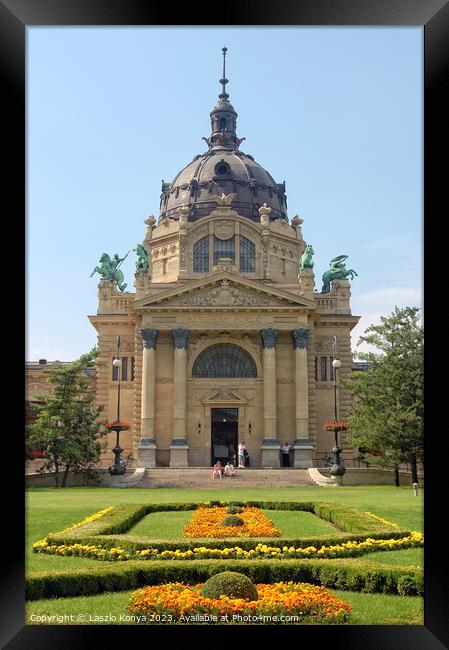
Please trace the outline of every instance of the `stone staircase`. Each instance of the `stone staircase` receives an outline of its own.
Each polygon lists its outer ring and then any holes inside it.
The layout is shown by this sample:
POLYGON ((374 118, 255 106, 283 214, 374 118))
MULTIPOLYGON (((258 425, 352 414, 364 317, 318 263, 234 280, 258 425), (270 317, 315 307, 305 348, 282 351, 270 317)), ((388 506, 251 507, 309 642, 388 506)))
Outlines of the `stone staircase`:
POLYGON ((147 469, 136 487, 151 487, 206 488, 215 487, 219 489, 227 489, 237 487, 302 487, 316 485, 305 469, 295 469, 291 468, 279 469, 256 469, 246 468, 241 470, 237 469, 233 477, 222 477, 222 479, 212 479, 212 467, 197 467, 195 468, 163 468, 147 469))

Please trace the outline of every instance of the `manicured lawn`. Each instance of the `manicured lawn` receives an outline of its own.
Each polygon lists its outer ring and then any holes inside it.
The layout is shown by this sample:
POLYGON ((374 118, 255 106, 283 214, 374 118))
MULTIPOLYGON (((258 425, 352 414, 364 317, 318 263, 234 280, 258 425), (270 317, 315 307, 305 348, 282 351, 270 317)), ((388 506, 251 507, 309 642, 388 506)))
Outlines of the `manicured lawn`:
POLYGON ((184 527, 191 519, 193 511, 176 511, 174 512, 157 512, 149 514, 143 518, 133 527, 128 531, 128 535, 143 536, 153 539, 172 539, 181 538, 184 527))
MULTIPOLYGON (((281 530, 283 536, 311 536, 325 534, 335 534, 339 532, 333 525, 308 512, 297 512, 264 510, 264 514, 281 530)), ((182 538, 184 526, 190 521, 193 511, 185 511, 181 512, 159 512, 149 514, 128 531, 129 535, 144 536, 153 539, 171 539, 182 538)))
MULTIPOLYGON (((354 507, 364 512, 368 511, 398 525, 405 530, 423 530, 423 489, 418 497, 414 497, 411 488, 376 486, 326 489, 321 487, 265 489, 231 488, 218 491, 214 489, 111 489, 105 488, 31 489, 27 491, 27 570, 55 571, 96 566, 106 567, 109 563, 78 557, 65 557, 32 553, 31 547, 34 542, 45 537, 48 533, 59 531, 106 507, 126 503, 146 503, 195 502, 209 500, 229 500, 338 501, 354 507)), ((27 623, 40 624, 30 619, 32 615, 60 616, 60 619, 40 621, 49 624, 129 624, 129 620, 119 618, 127 615, 126 606, 133 591, 122 591, 93 596, 32 601, 26 604, 27 623), (80 614, 85 620, 77 619, 80 614)), ((332 590, 334 594, 353 605, 350 624, 357 625, 377 624, 382 625, 423 624, 423 598, 332 590)), ((265 512, 286 536, 316 536, 339 532, 332 525, 307 512, 270 510, 265 512)), ((134 526, 130 534, 160 539, 179 538, 185 525, 191 517, 192 511, 160 512, 148 515, 134 526)), ((376 565, 422 565, 423 549, 413 548, 403 550, 372 553, 345 561, 376 565)), ((336 558, 329 563, 340 562, 336 558)))
MULTIPOLYGON (((72 567, 104 566, 104 563, 96 560, 48 555, 38 555, 32 552, 31 547, 34 542, 45 537, 48 533, 59 531, 106 507, 122 503, 143 503, 154 502, 163 503, 187 501, 264 499, 269 500, 314 500, 337 501, 351 505, 363 511, 369 511, 410 530, 423 530, 423 489, 417 498, 409 487, 374 486, 331 488, 316 487, 304 488, 225 488, 219 491, 212 489, 191 489, 165 488, 151 489, 69 488, 61 489, 45 488, 29 489, 26 494, 27 508, 26 518, 27 528, 27 570, 65 569, 72 567)), ((382 562, 384 557, 391 556, 390 561, 395 564, 408 563, 400 561, 408 556, 402 555, 419 549, 405 550, 372 554, 368 558, 382 562)), ((280 516, 288 513, 281 511, 270 511, 269 517, 280 516)), ((318 524, 330 525, 310 515, 318 524)), ((418 564, 416 555, 412 555, 412 564, 418 564)))
MULTIPOLYGON (((47 600, 31 601, 26 604, 26 611, 27 623, 36 624, 40 622, 31 620, 31 616, 54 616, 67 617, 59 621, 61 625, 77 624, 130 624, 125 620, 120 621, 120 616, 127 614, 126 607, 131 597, 132 591, 113 593, 107 593, 96 596, 47 600), (90 617, 104 617, 113 615, 118 620, 90 620, 90 617), (85 616, 85 621, 77 621, 78 615, 85 616), (71 614, 74 618, 73 622, 67 619, 71 614)), ((380 594, 369 594, 344 591, 330 590, 338 597, 352 605, 353 609, 351 615, 350 624, 361 625, 377 624, 388 625, 398 625, 423 624, 423 599, 419 597, 395 596, 380 594)), ((58 620, 53 620, 50 624, 58 624, 58 620)))
MULTIPOLYGON (((423 566, 424 558, 424 553, 423 548, 410 548, 394 551, 387 551, 375 552, 364 555, 363 558, 366 562, 393 565, 408 565, 423 566)), ((348 561, 357 562, 359 558, 347 558, 348 561)))
POLYGON ((272 510, 264 510, 265 515, 272 520, 275 525, 282 531, 281 535, 286 537, 291 536, 291 537, 325 535, 335 535, 341 532, 334 526, 330 523, 309 512, 272 510))
POLYGON ((349 603, 353 608, 351 616, 350 624, 357 625, 420 625, 424 624, 424 603, 423 598, 416 596, 399 596, 380 594, 369 594, 336 590, 331 590, 333 594, 349 603))

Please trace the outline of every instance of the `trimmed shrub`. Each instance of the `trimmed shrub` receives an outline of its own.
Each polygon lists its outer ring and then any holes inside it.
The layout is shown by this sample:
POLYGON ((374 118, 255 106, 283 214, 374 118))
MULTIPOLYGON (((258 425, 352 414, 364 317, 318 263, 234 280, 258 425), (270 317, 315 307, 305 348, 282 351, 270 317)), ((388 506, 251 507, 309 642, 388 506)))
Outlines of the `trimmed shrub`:
POLYGON ((234 598, 241 598, 251 600, 258 600, 258 593, 256 588, 252 581, 245 575, 241 573, 229 571, 225 571, 214 575, 205 582, 200 592, 204 597, 218 599, 222 594, 234 598))
POLYGON ((232 527, 237 526, 242 526, 245 524, 244 520, 240 517, 236 515, 227 515, 227 516, 223 518, 222 522, 221 522, 223 526, 228 526, 232 527))
POLYGON ((238 506, 231 506, 227 508, 227 513, 232 515, 239 514, 243 511, 243 508, 238 506))
POLYGON ((417 586, 416 581, 413 576, 408 575, 400 576, 397 582, 397 594, 405 596, 415 595, 417 591, 417 586))
MULTIPOLYGON (((398 538, 408 535, 410 531, 401 531, 396 528, 392 528, 356 509, 339 503, 307 502, 231 501, 233 502, 211 501, 206 505, 216 506, 241 507, 245 506, 262 508, 268 510, 284 510, 312 512, 317 516, 331 522, 341 529, 353 535, 347 535, 346 540, 351 539, 359 541, 364 537, 363 532, 374 538, 385 538, 386 534, 391 538, 398 538)), ((84 542, 88 538, 91 544, 95 535, 116 535, 125 533, 135 524, 146 515, 153 512, 187 511, 195 509, 202 504, 191 502, 187 503, 127 504, 114 507, 111 511, 95 521, 67 531, 50 533, 47 537, 50 542, 59 544, 84 542)), ((335 535, 319 536, 315 538, 286 538, 285 544, 298 545, 304 541, 308 545, 336 543, 343 540, 342 536, 337 533, 335 535)), ((168 541, 166 546, 163 550, 170 548, 168 541)), ((178 543, 177 547, 182 548, 178 543)))
POLYGON ((377 568, 362 561, 355 563, 349 560, 260 560, 256 561, 240 560, 189 560, 184 562, 147 561, 132 561, 100 567, 46 572, 31 572, 26 579, 26 600, 33 600, 47 598, 80 596, 134 589, 147 585, 180 581, 195 584, 204 582, 214 575, 222 572, 233 571, 244 574, 255 583, 273 583, 282 581, 307 582, 314 584, 333 587, 337 584, 339 589, 372 593, 382 593, 388 583, 388 592, 399 594, 399 587, 409 595, 423 595, 423 575, 421 570, 398 566, 384 566, 377 568))
MULTIPOLYGON (((245 550, 251 550, 261 543, 267 543, 278 547, 291 546, 305 548, 311 546, 319 547, 339 544, 349 541, 361 542, 367 538, 366 534, 350 534, 338 533, 334 535, 324 535, 313 537, 248 538, 244 537, 234 538, 203 538, 172 540, 152 540, 146 537, 127 535, 104 535, 80 537, 75 537, 69 533, 48 535, 47 539, 52 543, 69 545, 78 543, 86 545, 99 545, 104 548, 120 547, 131 553, 151 547, 161 551, 178 549, 182 551, 192 550, 196 547, 214 548, 225 549, 236 545, 245 550)), ((400 539, 411 534, 407 531, 400 531, 396 529, 387 534, 388 539, 400 539)), ((384 539, 386 536, 385 532, 369 533, 373 539, 384 539)))
POLYGON ((374 532, 381 532, 384 534, 393 532, 396 528, 379 521, 353 507, 338 503, 316 502, 313 505, 313 511, 315 515, 323 519, 332 523, 342 530, 354 533, 365 533, 370 534, 374 532))

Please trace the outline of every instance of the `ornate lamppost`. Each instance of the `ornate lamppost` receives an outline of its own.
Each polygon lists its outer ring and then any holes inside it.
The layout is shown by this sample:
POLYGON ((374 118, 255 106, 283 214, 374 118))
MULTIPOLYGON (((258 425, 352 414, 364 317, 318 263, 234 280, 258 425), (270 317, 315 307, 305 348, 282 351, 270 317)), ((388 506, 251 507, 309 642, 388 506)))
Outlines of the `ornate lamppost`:
POLYGON ((126 465, 121 458, 121 453, 123 450, 120 446, 119 437, 121 431, 129 429, 129 425, 120 421, 120 401, 121 379, 121 370, 122 362, 120 356, 120 336, 117 336, 117 347, 116 356, 113 361, 113 367, 117 368, 118 380, 117 405, 117 413, 116 420, 107 424, 108 431, 116 431, 116 444, 112 451, 114 454, 114 464, 108 468, 111 475, 121 475, 125 473, 126 469, 126 465))
POLYGON ((334 431, 335 439, 335 445, 332 449, 334 456, 334 462, 330 469, 330 474, 334 476, 343 476, 346 471, 345 467, 341 464, 340 455, 343 450, 339 447, 338 440, 338 432, 347 429, 347 422, 343 420, 338 421, 337 402, 337 371, 341 365, 341 361, 337 358, 336 353, 337 344, 336 335, 333 338, 333 358, 332 362, 333 372, 334 407, 334 421, 331 423, 326 423, 326 429, 334 431))

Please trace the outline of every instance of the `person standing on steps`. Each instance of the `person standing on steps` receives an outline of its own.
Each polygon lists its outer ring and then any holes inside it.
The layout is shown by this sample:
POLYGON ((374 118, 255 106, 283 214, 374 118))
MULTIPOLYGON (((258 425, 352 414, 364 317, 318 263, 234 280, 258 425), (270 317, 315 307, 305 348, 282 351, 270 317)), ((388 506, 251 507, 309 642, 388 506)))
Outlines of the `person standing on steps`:
POLYGON ((245 453, 246 449, 245 445, 243 441, 241 441, 238 446, 238 468, 244 468, 245 466, 245 453))
POLYGON ((288 442, 285 442, 283 446, 281 447, 282 457, 282 466, 285 467, 289 467, 290 465, 289 458, 290 450, 290 446, 288 442))

